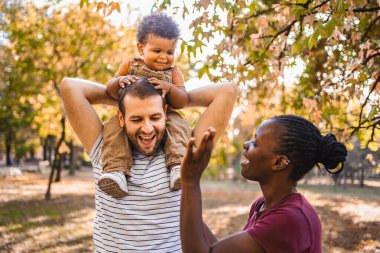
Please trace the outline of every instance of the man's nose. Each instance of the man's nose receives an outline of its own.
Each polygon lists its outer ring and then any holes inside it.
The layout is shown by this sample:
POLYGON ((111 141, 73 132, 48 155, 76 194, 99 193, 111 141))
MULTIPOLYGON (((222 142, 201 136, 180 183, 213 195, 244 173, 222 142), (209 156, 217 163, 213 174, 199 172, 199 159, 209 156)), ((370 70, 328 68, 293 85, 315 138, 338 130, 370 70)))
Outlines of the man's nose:
POLYGON ((153 125, 151 121, 150 120, 146 120, 146 122, 145 120, 141 129, 144 133, 148 134, 152 132, 154 128, 153 129, 153 125))

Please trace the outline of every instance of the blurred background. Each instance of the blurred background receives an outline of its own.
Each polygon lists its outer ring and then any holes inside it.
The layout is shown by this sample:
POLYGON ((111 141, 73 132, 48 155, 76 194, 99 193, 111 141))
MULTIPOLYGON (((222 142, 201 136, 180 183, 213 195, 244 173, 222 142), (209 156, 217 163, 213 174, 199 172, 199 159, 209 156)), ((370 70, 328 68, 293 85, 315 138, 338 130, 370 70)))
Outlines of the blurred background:
MULTIPOLYGON (((50 1, 1 0, 0 5, 0 238, 0 252, 93 252, 91 237, 92 220, 94 213, 93 196, 94 188, 89 160, 66 118, 60 98, 59 84, 65 76, 82 78, 105 84, 115 73, 122 62, 127 58, 136 56, 136 29, 143 16, 153 11, 164 11, 173 17, 181 29, 181 38, 177 44, 175 65, 184 73, 187 91, 218 82, 233 81, 240 87, 240 94, 228 128, 216 147, 203 181, 205 195, 204 204, 206 220, 220 237, 241 230, 249 211, 249 206, 261 190, 256 183, 247 182, 240 176, 242 144, 254 135, 256 127, 265 119, 284 113, 302 116, 314 122, 324 133, 332 132, 347 146, 349 153, 343 172, 333 176, 315 168, 300 183, 300 188, 316 207, 324 227, 324 252, 380 252, 380 39, 380 1, 337 0, 251 1, 208 0, 194 1, 147 0, 100 1, 82 0, 50 1)), ((203 110, 199 108, 186 108, 180 112, 193 126, 203 110)), ((117 109, 107 106, 96 106, 103 122, 113 116, 117 109)))

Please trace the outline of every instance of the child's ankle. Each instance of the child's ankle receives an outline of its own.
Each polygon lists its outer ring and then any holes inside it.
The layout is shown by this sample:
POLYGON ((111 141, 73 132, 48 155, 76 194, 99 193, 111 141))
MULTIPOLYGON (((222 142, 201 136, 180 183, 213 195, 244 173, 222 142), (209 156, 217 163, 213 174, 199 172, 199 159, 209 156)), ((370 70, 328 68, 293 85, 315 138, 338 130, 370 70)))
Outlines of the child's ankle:
POLYGON ((180 168, 180 164, 174 164, 170 166, 169 169, 171 170, 176 168, 180 168))

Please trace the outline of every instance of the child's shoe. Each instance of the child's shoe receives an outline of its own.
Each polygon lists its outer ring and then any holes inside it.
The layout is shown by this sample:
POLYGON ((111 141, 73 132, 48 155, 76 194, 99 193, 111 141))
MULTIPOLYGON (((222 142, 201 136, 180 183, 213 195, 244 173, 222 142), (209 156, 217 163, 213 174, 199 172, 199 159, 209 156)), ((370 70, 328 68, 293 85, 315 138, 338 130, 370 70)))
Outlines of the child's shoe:
POLYGON ((99 178, 98 185, 101 190, 105 193, 115 198, 119 198, 124 197, 128 195, 127 182, 126 177, 123 172, 117 171, 113 172, 105 173, 99 178))
POLYGON ((174 166, 170 171, 170 188, 172 191, 176 191, 180 190, 182 185, 181 180, 180 169, 180 165, 176 165, 178 166, 174 166))

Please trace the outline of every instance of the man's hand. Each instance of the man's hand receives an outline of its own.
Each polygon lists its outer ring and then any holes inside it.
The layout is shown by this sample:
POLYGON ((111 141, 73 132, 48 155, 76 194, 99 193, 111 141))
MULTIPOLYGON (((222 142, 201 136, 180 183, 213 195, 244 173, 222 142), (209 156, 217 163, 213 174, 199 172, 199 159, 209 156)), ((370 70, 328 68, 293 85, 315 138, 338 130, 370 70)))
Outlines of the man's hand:
POLYGON ((190 182, 198 182, 200 179, 203 172, 206 168, 209 162, 213 148, 213 142, 216 132, 214 128, 210 127, 204 134, 202 138, 201 142, 198 148, 194 150, 195 138, 191 138, 188 144, 187 151, 181 165, 181 175, 183 183, 190 182))
POLYGON ((119 83, 118 81, 120 88, 125 88, 125 85, 130 85, 136 81, 140 77, 133 75, 125 75, 127 76, 123 76, 119 77, 119 83))
POLYGON ((162 80, 160 80, 154 77, 150 78, 149 77, 149 81, 154 85, 156 89, 161 89, 162 91, 162 95, 163 99, 167 94, 169 94, 171 87, 173 84, 170 83, 162 80))

